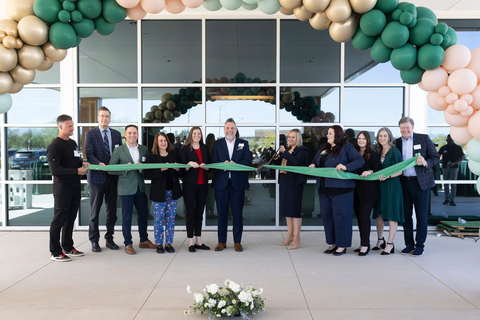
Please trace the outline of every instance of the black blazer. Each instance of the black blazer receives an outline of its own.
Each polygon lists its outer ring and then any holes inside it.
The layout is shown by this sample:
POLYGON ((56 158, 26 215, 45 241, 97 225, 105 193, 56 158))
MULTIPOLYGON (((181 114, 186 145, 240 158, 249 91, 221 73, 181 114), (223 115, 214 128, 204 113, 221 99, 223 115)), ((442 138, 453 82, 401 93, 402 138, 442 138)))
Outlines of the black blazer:
MULTIPOLYGON (((377 201, 380 197, 378 185, 378 181, 355 180, 355 190, 359 197, 361 202, 368 203, 377 201)), ((370 158, 366 161, 362 168, 356 170, 356 173, 360 175, 365 171, 373 170, 373 172, 380 171, 382 168, 379 156, 377 153, 372 150, 370 153, 370 158)))
MULTIPOLYGON (((308 166, 308 148, 304 146, 297 146, 291 155, 287 150, 283 152, 274 163, 280 165, 284 157, 287 161, 287 166, 308 166)), ((287 182, 292 185, 297 185, 302 183, 306 183, 307 179, 306 175, 289 172, 285 173, 287 174, 281 173, 278 174, 286 177, 282 180, 287 182)))
MULTIPOLYGON (((173 181, 172 199, 175 200, 179 199, 182 195, 182 193, 178 177, 182 175, 182 170, 178 171, 174 169, 170 169, 163 171, 160 169, 148 169, 144 171, 144 175, 146 179, 150 179, 152 181, 150 190, 150 194, 149 199, 155 202, 165 202, 166 200, 165 196, 166 190, 166 181, 167 175, 170 175, 173 181)), ((180 163, 180 159, 178 151, 174 150, 168 153, 168 160, 164 162, 160 155, 148 154, 146 158, 146 163, 176 163, 174 162, 180 163)))
MULTIPOLYGON (((201 164, 197 155, 194 149, 190 149, 190 145, 184 146, 181 148, 180 153, 181 163, 186 164, 191 161, 198 162, 196 163, 201 164)), ((182 181, 185 183, 196 184, 198 181, 199 169, 190 168, 190 169, 184 171, 182 175, 182 181)), ((210 157, 207 146, 203 144, 200 144, 200 147, 203 163, 208 164, 210 163, 210 157)), ((204 170, 204 175, 207 182, 208 182, 208 175, 207 177, 208 172, 204 170)))

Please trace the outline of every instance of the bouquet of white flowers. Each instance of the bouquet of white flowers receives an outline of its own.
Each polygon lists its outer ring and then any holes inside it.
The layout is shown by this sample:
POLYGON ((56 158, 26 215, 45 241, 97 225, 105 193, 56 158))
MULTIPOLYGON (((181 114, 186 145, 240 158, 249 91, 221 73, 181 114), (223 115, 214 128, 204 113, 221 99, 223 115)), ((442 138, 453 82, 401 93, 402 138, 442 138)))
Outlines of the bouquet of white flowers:
MULTIPOLYGON (((209 314, 209 319, 230 317, 235 316, 241 316, 245 319, 253 319, 255 314, 260 311, 265 310, 265 300, 260 296, 263 292, 262 288, 257 290, 251 285, 246 287, 229 280, 225 280, 225 287, 220 287, 215 284, 207 285, 203 292, 197 292, 193 293, 194 303, 192 307, 191 304, 188 308, 193 310, 194 313, 198 312, 209 314)), ((187 286, 187 292, 192 293, 190 286, 187 286)), ((183 313, 187 314, 193 313, 189 310, 183 313)))

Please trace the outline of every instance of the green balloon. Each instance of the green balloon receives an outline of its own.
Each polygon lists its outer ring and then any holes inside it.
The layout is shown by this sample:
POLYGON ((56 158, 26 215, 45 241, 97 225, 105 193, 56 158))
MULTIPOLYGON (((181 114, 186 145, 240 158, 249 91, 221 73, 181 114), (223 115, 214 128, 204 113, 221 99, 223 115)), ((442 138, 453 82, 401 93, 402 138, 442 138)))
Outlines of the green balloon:
POLYGON ((416 26, 417 22, 417 18, 413 17, 413 18, 410 24, 407 25, 408 28, 411 29, 416 26))
POLYGON ((377 9, 381 11, 386 15, 394 11, 397 7, 399 3, 399 0, 378 0, 374 8, 375 9, 377 9))
POLYGON ((384 13, 379 10, 374 9, 364 14, 360 20, 360 28, 365 35, 370 36, 376 36, 380 34, 384 29, 386 25, 386 17, 384 13))
POLYGON ((229 95, 239 95, 239 93, 237 89, 233 88, 232 88, 229 93, 229 95))
POLYGON ((358 28, 352 40, 352 43, 355 48, 359 50, 366 50, 370 48, 373 44, 375 42, 376 38, 375 36, 368 36, 363 32, 362 32, 361 28, 358 28))
POLYGON ((399 9, 394 10, 391 14, 391 21, 399 21, 401 16, 403 13, 403 11, 399 9))
POLYGON ((300 110, 300 114, 304 117, 309 115, 310 110, 311 109, 303 108, 300 110))
POLYGON ((59 49, 68 49, 74 46, 76 42, 76 38, 77 36, 73 28, 70 24, 61 22, 56 22, 50 27, 49 32, 49 39, 53 46, 59 49))
POLYGON ((313 117, 317 115, 319 111, 319 109, 315 108, 313 108, 309 110, 309 116, 313 117))
POLYGON ((253 95, 253 93, 250 88, 247 88, 244 92, 243 91, 244 95, 249 96, 253 95))
MULTIPOLYGON (((181 103, 185 105, 189 105, 190 103, 190 98, 186 96, 182 96, 180 100, 181 103)), ((167 103, 167 108, 168 106, 168 101, 167 103)))
POLYGON ((240 8, 242 6, 243 2, 242 0, 220 0, 220 4, 226 9, 229 10, 236 10, 240 8))
MULTIPOLYGON (((186 90, 188 89, 179 89, 179 93, 177 93, 181 96, 187 95, 186 94, 186 90)), ((165 96, 168 97, 169 94, 165 94, 161 97, 165 96)), ((170 97, 167 101, 171 99, 171 95, 170 97)))
POLYGON ((56 0, 36 0, 33 4, 33 8, 35 15, 44 21, 48 23, 54 23, 59 21, 58 14, 62 9, 62 5, 56 0))
POLYGON ((235 81, 236 79, 237 83, 244 83, 245 79, 246 79, 246 75, 243 73, 237 73, 235 76, 235 81))
POLYGON ((422 46, 430 42, 430 37, 434 34, 435 26, 433 22, 429 19, 425 18, 422 18, 417 20, 416 26, 410 30, 410 37, 409 42, 418 46, 422 46))
POLYGON ((395 49, 395 48, 399 48, 406 44, 409 38, 409 31, 408 27, 403 25, 399 22, 395 21, 391 21, 393 22, 388 23, 385 28, 381 35, 382 40, 384 44, 388 47, 395 49))
POLYGON ((95 29, 96 32, 101 35, 105 36, 110 34, 114 31, 115 27, 115 24, 109 23, 101 14, 98 18, 94 19, 95 29))
POLYGON ((313 96, 309 96, 304 99, 304 106, 309 109, 314 107, 315 106, 317 101, 316 100, 313 96))
POLYGON ((258 6, 261 11, 266 14, 273 14, 279 11, 281 7, 281 6, 278 0, 261 0, 258 2, 258 6))
POLYGON ((257 95, 261 90, 261 88, 259 87, 254 87, 250 88, 250 89, 254 95, 257 95))
POLYGON ((87 38, 92 35, 93 32, 95 28, 93 20, 85 18, 78 22, 72 22, 71 24, 77 35, 82 38, 87 38))
POLYGON ((207 10, 212 11, 216 11, 222 8, 222 5, 221 5, 219 0, 205 0, 203 3, 203 5, 207 10))
POLYGON ((429 43, 421 47, 418 51, 418 55, 417 62, 420 67, 425 70, 433 70, 441 66, 445 58, 445 54, 444 49, 440 46, 435 46, 429 43))
POLYGON ((393 50, 393 49, 386 46, 383 42, 381 37, 378 37, 376 41, 374 43, 371 49, 370 54, 371 52, 371 57, 377 62, 381 63, 388 62, 390 59, 391 54, 393 50))
POLYGON ((417 56, 417 49, 412 44, 408 43, 401 47, 392 51, 390 59, 393 67, 398 70, 407 70, 412 68, 416 64, 417 56))
POLYGON ((76 5, 78 10, 82 13, 84 17, 91 19, 95 19, 100 16, 100 15, 102 11, 102 4, 100 0, 77 0, 76 5))
POLYGON ((294 99, 294 100, 298 100, 301 99, 301 95, 298 91, 294 91, 293 93, 295 98, 294 99))
POLYGON ((237 90, 239 93, 243 93, 246 88, 242 87, 238 87, 237 90))
POLYGON ((246 78, 245 81, 245 83, 253 83, 253 79, 251 78, 246 78))
POLYGON ((416 84, 420 82, 425 71, 416 64, 411 69, 407 70, 403 70, 399 73, 403 81, 408 84, 416 84))
POLYGON ((253 79, 253 83, 260 83, 261 81, 261 79, 257 77, 253 79))
POLYGON ((291 113, 292 113, 292 115, 297 117, 297 120, 299 115, 300 117, 300 109, 295 109, 297 108, 293 109, 291 113))
POLYGON ((411 13, 407 12, 403 12, 400 16, 399 21, 401 24, 406 25, 408 26, 413 20, 413 15, 411 13))
POLYGON ((103 9, 102 14, 105 19, 110 23, 114 24, 122 22, 126 18, 127 14, 127 9, 120 6, 116 1, 117 0, 104 0, 103 5, 103 9))
POLYGON ((255 10, 258 6, 258 4, 257 3, 253 4, 249 4, 244 2, 242 5, 243 8, 247 10, 255 10))
POLYGON ((61 22, 68 23, 70 20, 71 19, 71 15, 69 11, 65 10, 61 10, 58 14, 58 18, 61 22))
POLYGON ((313 116, 307 116, 303 117, 302 121, 305 123, 307 123, 311 121, 312 117, 313 116))
POLYGON ((201 101, 202 99, 202 93, 199 89, 198 91, 196 91, 194 95, 194 99, 197 101, 201 101))
POLYGON ((431 44, 437 46, 443 43, 444 38, 441 34, 437 33, 436 33, 431 36, 430 41, 431 44))
POLYGON ((447 24, 442 22, 442 23, 437 24, 435 28, 435 33, 440 33, 438 34, 444 35, 446 34, 448 30, 448 26, 447 24))
POLYGON ((454 45, 457 43, 457 35, 454 29, 450 27, 449 27, 447 32, 447 36, 448 34, 450 38, 450 42, 449 46, 454 45))
POLYGON ((236 83, 238 82, 234 79, 236 78, 229 78, 228 81, 228 83, 236 83))
POLYGON ((76 41, 73 47, 76 47, 81 43, 82 39, 82 38, 77 35, 76 41))
POLYGON ((289 112, 293 111, 294 109, 294 107, 292 103, 288 103, 290 104, 285 104, 285 110, 289 112))
POLYGON ((448 34, 444 34, 446 35, 443 35, 443 40, 441 44, 440 45, 445 51, 450 45, 450 40, 451 40, 449 35, 448 34))
POLYGON ((429 19, 436 25, 438 24, 438 20, 437 17, 434 12, 430 9, 425 7, 419 6, 416 8, 417 12, 417 19, 425 18, 429 19))
POLYGON ((79 11, 75 10, 71 12, 71 18, 73 22, 78 22, 82 21, 83 17, 83 16, 79 11))
POLYGON ((192 98, 194 97, 195 92, 193 88, 189 88, 188 90, 187 88, 186 95, 187 97, 192 98))
POLYGON ((64 10, 66 10, 70 12, 74 10, 75 10, 75 4, 72 2, 68 1, 64 1, 62 5, 64 10))

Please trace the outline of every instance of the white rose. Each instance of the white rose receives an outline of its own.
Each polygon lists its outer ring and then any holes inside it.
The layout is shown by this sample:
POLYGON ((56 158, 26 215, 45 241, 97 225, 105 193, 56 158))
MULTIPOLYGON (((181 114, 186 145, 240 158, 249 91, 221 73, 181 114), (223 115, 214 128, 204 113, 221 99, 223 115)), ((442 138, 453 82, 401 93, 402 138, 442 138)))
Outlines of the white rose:
POLYGON ((225 306, 226 304, 227 303, 223 300, 221 300, 218 304, 218 308, 221 308, 225 306))
POLYGON ((226 313, 227 312, 226 309, 222 309, 221 312, 222 313, 226 313))
POLYGON ((188 285, 186 289, 188 293, 192 293, 191 289, 192 288, 188 285))
POLYGON ((203 295, 200 293, 194 293, 194 299, 196 303, 199 303, 203 301, 203 295))
POLYGON ((248 294, 244 291, 242 291, 238 296, 238 298, 240 301, 245 303, 246 301, 247 303, 248 298, 248 294))
POLYGON ((232 282, 232 284, 231 282, 229 286, 230 288, 230 289, 236 293, 240 291, 241 290, 241 286, 238 284, 232 282))
POLYGON ((258 293, 258 295, 261 295, 263 292, 263 288, 259 288, 258 293))
POLYGON ((218 292, 219 287, 215 284, 210 284, 212 285, 207 286, 207 292, 208 292, 212 294, 214 294, 218 292))

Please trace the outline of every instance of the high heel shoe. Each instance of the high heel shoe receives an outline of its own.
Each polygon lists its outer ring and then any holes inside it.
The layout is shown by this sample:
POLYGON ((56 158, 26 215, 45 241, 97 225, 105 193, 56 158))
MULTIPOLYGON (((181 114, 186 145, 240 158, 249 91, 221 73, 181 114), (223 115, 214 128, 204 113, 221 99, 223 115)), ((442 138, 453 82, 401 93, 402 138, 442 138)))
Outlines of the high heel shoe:
POLYGON ((291 244, 288 246, 287 247, 288 250, 298 249, 296 248, 300 247, 301 241, 300 237, 298 242, 293 241, 292 244, 291 244))
POLYGON ((288 238, 283 241, 284 242, 279 243, 279 246, 288 246, 293 240, 293 238, 288 239, 288 238))
POLYGON ((369 253, 370 249, 370 245, 368 245, 367 250, 366 252, 359 251, 358 256, 365 256, 369 253))
POLYGON ((384 242, 380 245, 380 247, 375 246, 375 247, 372 248, 372 251, 377 251, 381 249, 385 249, 386 244, 385 246, 386 241, 385 240, 383 236, 382 238, 378 238, 379 242, 380 240, 384 242))
POLYGON ((340 256, 346 253, 346 248, 343 249, 343 250, 339 252, 337 251, 336 251, 332 254, 335 256, 340 256))
POLYGON ((392 243, 387 243, 387 245, 392 245, 392 250, 391 248, 390 252, 384 251, 380 254, 382 255, 385 255, 394 254, 395 252, 394 244, 392 243))
POLYGON ((324 254, 332 254, 338 247, 335 245, 330 246, 326 251, 325 249, 324 254))

